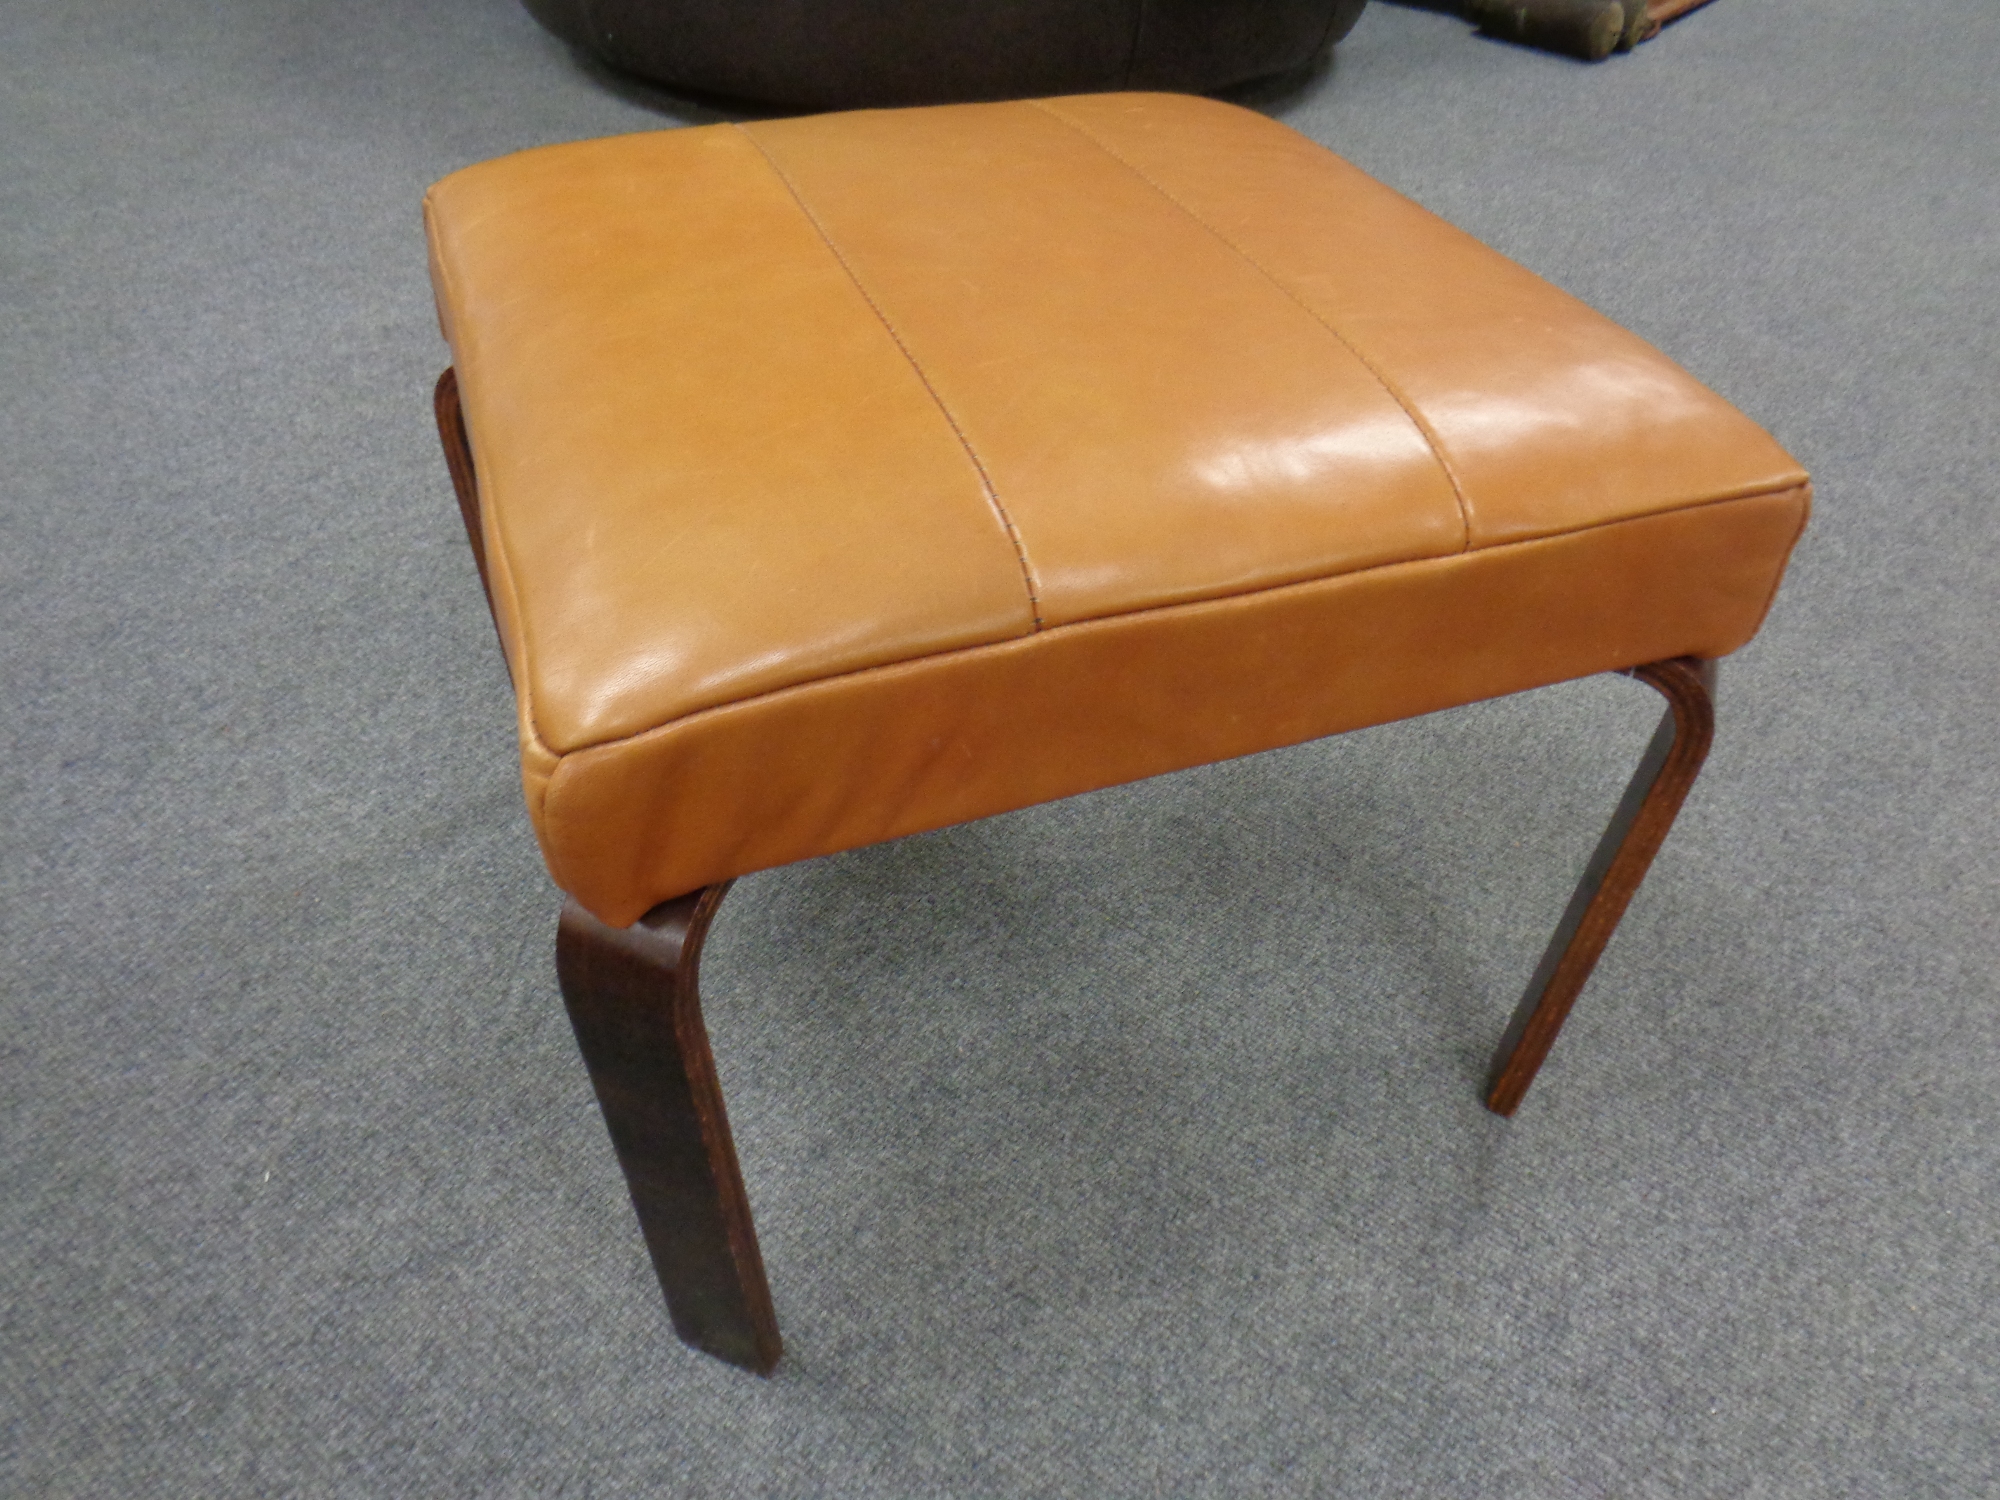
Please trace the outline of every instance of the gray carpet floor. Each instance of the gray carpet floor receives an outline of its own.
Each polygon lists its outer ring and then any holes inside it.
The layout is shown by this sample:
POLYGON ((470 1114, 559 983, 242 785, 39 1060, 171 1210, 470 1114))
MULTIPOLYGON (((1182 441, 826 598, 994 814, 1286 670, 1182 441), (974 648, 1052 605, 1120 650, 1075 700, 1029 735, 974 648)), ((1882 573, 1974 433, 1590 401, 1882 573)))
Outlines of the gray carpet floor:
POLYGON ((1819 509, 1763 636, 1725 668, 1720 742, 1683 819, 1525 1108, 1503 1123, 1477 1103, 1481 1066, 1658 710, 1650 692, 1614 677, 1572 684, 748 878, 723 910, 706 964, 711 1026, 790 1353, 768 1382, 683 1351, 669 1330, 551 978, 552 891, 519 806, 508 695, 429 421, 429 383, 446 359, 430 309, 417 202, 433 178, 516 147, 715 117, 583 66, 508 0, 14 0, 0 9, 0 799, 0 1493, 22 1495, 1963 1497, 2000 1494, 2000 695, 1992 644, 2000 635, 2000 9, 1987 0, 1725 0, 1597 69, 1480 39, 1449 15, 1377 4, 1327 68, 1252 100, 1642 333, 1763 421, 1816 473, 1819 509))

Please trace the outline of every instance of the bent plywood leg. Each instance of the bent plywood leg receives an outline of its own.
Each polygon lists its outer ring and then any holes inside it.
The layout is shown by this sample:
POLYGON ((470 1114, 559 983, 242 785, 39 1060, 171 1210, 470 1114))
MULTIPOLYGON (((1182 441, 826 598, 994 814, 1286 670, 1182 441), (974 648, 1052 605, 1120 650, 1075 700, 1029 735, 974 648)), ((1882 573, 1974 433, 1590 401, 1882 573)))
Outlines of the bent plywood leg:
POLYGON ((1666 713, 1579 883, 1494 1057, 1486 1098, 1488 1108, 1510 1116, 1524 1096, 1574 1002, 1666 836, 1706 756, 1713 735, 1716 662, 1679 658, 1634 668, 1631 674, 1658 690, 1669 701, 1666 713))
MULTIPOLYGON (((463 522, 489 608, 489 614, 493 614, 493 601, 485 552, 476 471, 463 419, 455 368, 448 366, 441 374, 434 389, 434 413, 463 522)), ((495 627, 498 631, 498 616, 494 614, 495 627)))
POLYGON ((757 1373, 767 1373, 780 1357, 781 1342, 700 1007, 697 978, 702 939, 728 887, 726 882, 660 905, 628 929, 610 928, 571 901, 565 907, 558 931, 557 960, 561 989, 677 1333, 688 1344, 757 1373))

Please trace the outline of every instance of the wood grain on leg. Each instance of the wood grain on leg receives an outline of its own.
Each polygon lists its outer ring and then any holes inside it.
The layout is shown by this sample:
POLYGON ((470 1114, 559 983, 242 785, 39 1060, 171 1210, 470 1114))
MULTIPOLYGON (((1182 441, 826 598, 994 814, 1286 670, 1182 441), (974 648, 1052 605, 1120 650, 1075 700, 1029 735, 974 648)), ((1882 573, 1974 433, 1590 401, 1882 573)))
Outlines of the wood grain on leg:
POLYGON ((676 1330, 684 1342, 736 1365, 767 1374, 782 1353, 777 1324, 700 1008, 697 966, 705 933, 728 887, 725 882, 660 905, 629 928, 610 928, 570 900, 558 931, 557 966, 563 995, 676 1330))
MULTIPOLYGON (((455 369, 449 365, 439 377, 434 390, 434 410, 441 441, 464 525, 491 615, 494 609, 485 551, 476 473, 462 414, 455 369)), ((499 619, 494 615, 496 631, 499 619)))
POLYGON ((1713 736, 1716 662, 1680 657, 1635 668, 1631 674, 1661 692, 1669 707, 1580 881, 1496 1053, 1485 1102, 1495 1112, 1510 1116, 1520 1103, 1573 1004, 1665 838, 1704 761, 1713 736))

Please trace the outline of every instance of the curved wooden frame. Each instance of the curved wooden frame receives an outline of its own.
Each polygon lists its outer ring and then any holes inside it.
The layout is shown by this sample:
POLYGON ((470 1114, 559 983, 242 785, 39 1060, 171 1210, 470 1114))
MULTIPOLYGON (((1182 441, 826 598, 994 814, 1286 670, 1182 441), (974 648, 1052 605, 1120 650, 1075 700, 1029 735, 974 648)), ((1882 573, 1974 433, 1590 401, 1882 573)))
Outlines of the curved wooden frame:
POLYGON ((556 957, 560 988, 677 1333, 688 1344, 757 1373, 769 1373, 783 1348, 700 1004, 697 968, 707 930, 729 887, 727 881, 657 906, 629 928, 611 928, 570 900, 559 921, 556 957))
MULTIPOLYGON (((697 971, 704 937, 730 885, 726 881, 660 904, 629 928, 611 928, 570 900, 560 918, 556 957, 562 992, 676 1330, 686 1343, 750 1370, 768 1374, 783 1348, 700 1006, 697 971)), ((1713 734, 1716 663, 1678 657, 1627 670, 1665 696, 1668 708, 1569 903, 1495 1055, 1485 1103, 1503 1116, 1515 1111, 1673 823, 1705 759, 1713 734)), ((483 586, 488 583, 475 471, 460 409, 455 372, 448 368, 437 383, 435 405, 441 437, 483 586)))
POLYGON ((1678 658, 1631 668, 1629 674, 1657 689, 1669 706, 1595 851, 1497 1049, 1488 1082, 1486 1106, 1503 1116, 1514 1113, 1549 1051, 1562 1024, 1662 844, 1705 759, 1713 737, 1717 662, 1692 658, 1678 658))

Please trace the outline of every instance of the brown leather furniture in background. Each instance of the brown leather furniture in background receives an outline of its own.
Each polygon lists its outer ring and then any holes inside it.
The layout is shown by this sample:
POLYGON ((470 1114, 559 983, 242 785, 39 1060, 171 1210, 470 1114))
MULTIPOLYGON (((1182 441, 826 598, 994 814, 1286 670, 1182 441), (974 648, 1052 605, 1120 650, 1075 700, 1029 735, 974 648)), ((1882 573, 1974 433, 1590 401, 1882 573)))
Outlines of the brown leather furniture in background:
POLYGON ((1366 0, 525 0, 527 7, 551 32, 612 66, 671 87, 791 107, 829 108, 995 99, 1123 88, 1209 91, 1303 67, 1348 33, 1366 0))

